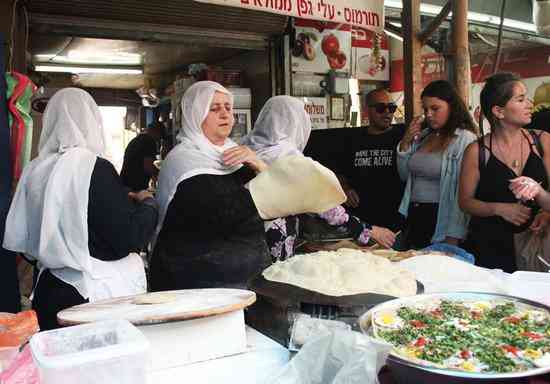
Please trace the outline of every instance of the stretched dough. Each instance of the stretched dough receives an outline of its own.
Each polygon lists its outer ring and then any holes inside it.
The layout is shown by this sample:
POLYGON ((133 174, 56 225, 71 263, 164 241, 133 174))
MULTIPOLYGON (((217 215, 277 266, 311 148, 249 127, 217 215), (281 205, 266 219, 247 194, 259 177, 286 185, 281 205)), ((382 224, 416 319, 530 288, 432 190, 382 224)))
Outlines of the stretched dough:
POLYGON ((282 262, 275 263, 263 272, 263 276, 268 280, 294 285, 331 296, 340 296, 367 293, 375 293, 398 297, 411 296, 416 294, 417 288, 415 275, 385 258, 357 250, 344 248, 337 251, 323 251, 295 256, 282 262))
POLYGON ((165 293, 159 292, 157 293, 151 293, 142 295, 135 297, 132 303, 138 305, 144 305, 163 304, 173 302, 178 299, 178 295, 170 293, 165 293))
POLYGON ((298 155, 280 158, 276 161, 266 170, 262 172, 251 181, 249 187, 253 200, 261 217, 265 220, 303 213, 321 213, 337 206, 346 201, 346 196, 335 174, 329 169, 312 159, 298 155))

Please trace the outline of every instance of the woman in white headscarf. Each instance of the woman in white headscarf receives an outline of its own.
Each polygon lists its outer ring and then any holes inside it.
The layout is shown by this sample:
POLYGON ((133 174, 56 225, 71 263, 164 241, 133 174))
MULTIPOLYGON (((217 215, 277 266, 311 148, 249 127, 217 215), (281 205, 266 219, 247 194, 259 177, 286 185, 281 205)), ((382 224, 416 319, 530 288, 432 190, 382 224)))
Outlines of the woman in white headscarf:
POLYGON ((87 302, 144 292, 146 288, 143 263, 138 255, 129 253, 144 247, 153 233, 158 215, 156 203, 151 194, 145 191, 128 194, 112 164, 105 159, 107 136, 102 124, 99 109, 90 95, 81 89, 68 88, 59 91, 50 99, 43 117, 43 125, 39 145, 39 155, 25 168, 9 211, 4 240, 4 248, 25 254, 31 259, 36 260, 39 273, 33 295, 33 307, 37 312, 41 330, 58 327, 56 313, 66 308, 87 302))
POLYGON ((194 83, 182 97, 182 127, 178 135, 179 144, 171 150, 163 164, 159 177, 157 198, 160 206, 160 216, 157 238, 151 264, 151 285, 153 290, 162 290, 209 287, 245 287, 248 279, 263 270, 270 263, 262 223, 249 191, 243 186, 266 167, 265 163, 257 158, 256 154, 246 146, 239 146, 228 137, 234 124, 232 94, 218 83, 207 81, 194 83))
MULTIPOLYGON (((270 164, 281 157, 296 155, 302 155, 308 141, 311 131, 311 120, 305 111, 304 104, 301 100, 290 96, 275 96, 268 100, 262 109, 255 124, 254 129, 242 140, 242 144, 251 148, 265 163, 270 164)), ((371 237, 385 247, 390 247, 394 244, 391 237, 387 242, 389 230, 375 226, 371 226, 348 214, 342 206, 338 206, 318 216, 331 226, 338 227, 337 231, 355 237, 361 244, 366 244, 371 237)), ((295 241, 299 231, 299 218, 295 216, 265 221, 266 238, 273 262, 294 256, 295 241)))

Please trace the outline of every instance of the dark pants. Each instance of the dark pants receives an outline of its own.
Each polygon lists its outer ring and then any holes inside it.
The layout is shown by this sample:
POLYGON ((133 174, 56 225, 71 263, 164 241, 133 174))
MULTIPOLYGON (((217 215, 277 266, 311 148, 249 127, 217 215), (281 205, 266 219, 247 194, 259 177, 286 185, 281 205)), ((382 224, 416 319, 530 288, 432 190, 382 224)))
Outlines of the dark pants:
POLYGON ((421 249, 431 245, 431 238, 433 237, 437 223, 438 207, 438 203, 413 203, 410 204, 404 231, 404 240, 405 248, 412 249, 421 249))
POLYGON ((32 308, 36 311, 40 328, 41 331, 53 329, 60 327, 57 321, 57 313, 72 306, 83 304, 89 301, 81 296, 75 288, 54 276, 49 270, 45 270, 40 277, 38 284, 35 289, 32 304, 32 308))

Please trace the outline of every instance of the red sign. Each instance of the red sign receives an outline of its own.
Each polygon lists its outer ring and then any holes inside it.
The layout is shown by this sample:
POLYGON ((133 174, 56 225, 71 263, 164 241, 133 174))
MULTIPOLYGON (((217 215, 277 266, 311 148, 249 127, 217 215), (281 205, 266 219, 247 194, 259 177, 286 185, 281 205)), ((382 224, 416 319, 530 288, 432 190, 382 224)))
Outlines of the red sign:
POLYGON ((360 80, 369 80, 388 81, 390 77, 390 59, 388 37, 384 34, 379 34, 362 28, 352 27, 352 47, 353 53, 352 76, 360 80))
MULTIPOLYGON (((423 87, 435 80, 444 79, 448 78, 446 70, 445 59, 443 56, 436 53, 432 53, 430 54, 426 54, 422 56, 422 79, 423 87)), ((403 60, 397 60, 391 62, 391 68, 390 91, 393 92, 399 92, 404 90, 404 64, 403 60)))
POLYGON ((347 24, 330 23, 301 19, 296 19, 295 24, 296 36, 292 53, 292 70, 297 72, 326 73, 331 69, 340 72, 350 73, 350 67, 351 58, 351 26, 347 24))
POLYGON ((293 17, 316 20, 350 24, 379 32, 382 32, 384 27, 384 0, 194 0, 199 2, 231 6, 235 7, 280 14, 293 17))

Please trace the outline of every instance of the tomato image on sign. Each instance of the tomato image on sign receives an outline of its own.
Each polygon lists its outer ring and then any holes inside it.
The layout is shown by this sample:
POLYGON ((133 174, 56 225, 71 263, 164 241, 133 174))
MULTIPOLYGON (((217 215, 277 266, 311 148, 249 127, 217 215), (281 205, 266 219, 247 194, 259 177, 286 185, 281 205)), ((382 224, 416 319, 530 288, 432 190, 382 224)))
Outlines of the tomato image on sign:
POLYGON ((324 37, 322 43, 322 51, 326 56, 331 69, 342 69, 346 64, 347 58, 344 52, 340 51, 340 46, 338 38, 333 34, 329 34, 324 37))

